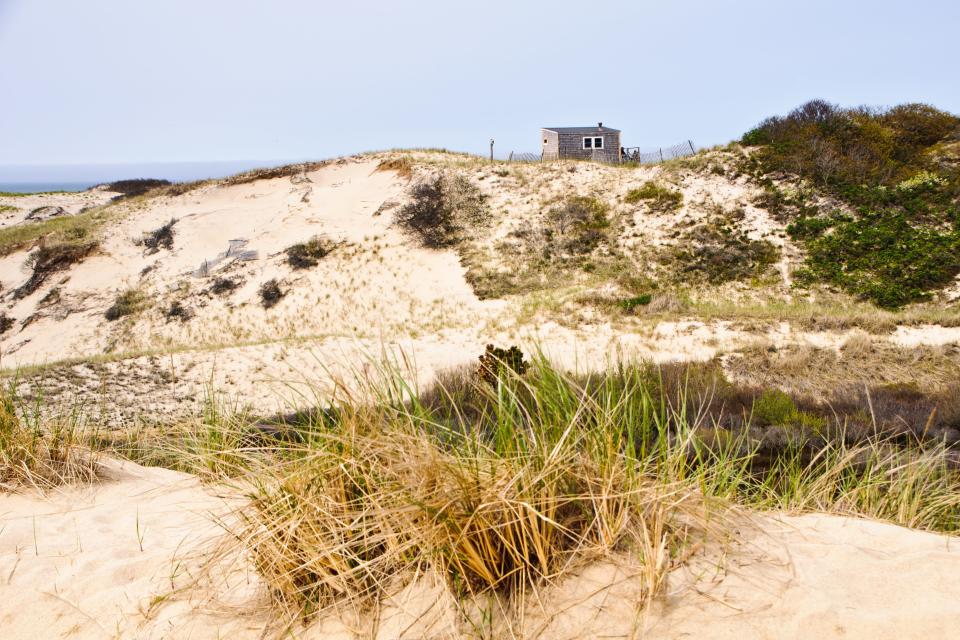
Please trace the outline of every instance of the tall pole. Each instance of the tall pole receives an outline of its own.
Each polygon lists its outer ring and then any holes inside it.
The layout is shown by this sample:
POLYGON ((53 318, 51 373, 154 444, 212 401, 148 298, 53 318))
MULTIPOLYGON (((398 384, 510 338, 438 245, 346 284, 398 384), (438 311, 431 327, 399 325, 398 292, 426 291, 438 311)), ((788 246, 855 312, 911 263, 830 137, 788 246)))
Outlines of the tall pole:
POLYGON ((494 139, 490 138, 490 154, 489 159, 490 157, 490 162, 493 162, 494 139))

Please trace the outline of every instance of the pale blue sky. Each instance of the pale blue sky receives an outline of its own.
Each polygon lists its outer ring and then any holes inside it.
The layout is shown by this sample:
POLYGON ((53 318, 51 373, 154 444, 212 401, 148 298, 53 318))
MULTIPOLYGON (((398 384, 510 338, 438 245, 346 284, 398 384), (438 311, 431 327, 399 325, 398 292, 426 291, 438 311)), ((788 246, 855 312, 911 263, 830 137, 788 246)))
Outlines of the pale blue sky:
POLYGON ((783 112, 814 96, 849 105, 923 101, 960 113, 960 3, 955 0, 870 1, 812 0, 725 0, 548 2, 431 0, 419 2, 247 0, 0 0, 0 165, 197 161, 276 160, 328 157, 365 150, 403 146, 436 146, 483 153, 494 136, 498 152, 538 150, 539 126, 606 124, 622 129, 624 145, 653 148, 687 139, 705 145, 730 141, 767 115, 783 112))

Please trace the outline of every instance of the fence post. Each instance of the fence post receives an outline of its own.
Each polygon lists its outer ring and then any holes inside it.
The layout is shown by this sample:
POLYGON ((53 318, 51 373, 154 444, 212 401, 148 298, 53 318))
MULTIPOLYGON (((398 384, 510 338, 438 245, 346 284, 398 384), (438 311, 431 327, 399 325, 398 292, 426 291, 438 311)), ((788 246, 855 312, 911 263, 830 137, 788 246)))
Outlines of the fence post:
POLYGON ((664 161, 662 149, 661 147, 659 150, 660 159, 662 163, 664 161))
POLYGON ((693 144, 691 140, 688 140, 688 143, 690 147, 691 153, 695 153, 694 145, 693 144))

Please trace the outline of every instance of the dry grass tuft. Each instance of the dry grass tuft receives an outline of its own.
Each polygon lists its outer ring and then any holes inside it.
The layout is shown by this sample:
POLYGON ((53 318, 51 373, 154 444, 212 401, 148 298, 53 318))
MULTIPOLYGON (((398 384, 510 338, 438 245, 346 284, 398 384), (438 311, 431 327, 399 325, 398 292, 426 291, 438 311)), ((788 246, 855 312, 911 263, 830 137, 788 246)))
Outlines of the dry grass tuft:
POLYGON ((83 444, 77 415, 61 416, 50 421, 46 428, 41 427, 39 417, 24 418, 21 414, 28 412, 28 408, 17 405, 14 392, 9 390, 0 393, 0 491, 12 491, 22 487, 32 487, 46 489, 73 482, 94 481, 100 472, 97 456, 83 444))
POLYGON ((379 171, 392 171, 398 174, 401 178, 410 179, 413 174, 413 160, 408 156, 401 156, 386 159, 379 162, 377 169, 379 171))

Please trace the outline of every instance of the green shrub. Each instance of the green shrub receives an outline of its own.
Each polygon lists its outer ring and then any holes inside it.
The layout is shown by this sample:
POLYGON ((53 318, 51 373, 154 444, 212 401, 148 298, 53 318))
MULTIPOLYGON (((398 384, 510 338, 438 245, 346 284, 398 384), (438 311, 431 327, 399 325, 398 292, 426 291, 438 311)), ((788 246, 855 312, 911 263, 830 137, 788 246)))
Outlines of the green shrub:
POLYGON ((118 294, 113 304, 105 311, 105 316, 108 321, 114 321, 122 317, 129 316, 139 312, 145 307, 146 299, 142 292, 136 289, 129 289, 118 294))
POLYGON ((628 298, 618 301, 618 306, 626 312, 631 312, 638 307, 649 305, 652 299, 652 294, 643 294, 635 297, 628 298))
POLYGON ((929 298, 931 290, 949 285, 960 271, 960 230, 945 231, 911 224, 903 213, 892 211, 865 213, 856 219, 842 222, 834 227, 831 233, 825 233, 808 242, 807 271, 812 278, 832 283, 871 300, 882 307, 893 308, 929 298))
POLYGON ((763 392, 755 401, 753 407, 753 423, 759 426, 779 426, 791 424, 796 420, 798 410, 792 398, 784 392, 776 389, 771 389, 763 392))
POLYGON ((488 343, 484 353, 479 358, 479 365, 477 371, 478 379, 491 385, 495 386, 505 373, 511 372, 521 376, 526 373, 529 365, 524 359, 524 353, 515 345, 506 350, 488 343))
POLYGON ((635 204, 643 201, 647 202, 653 211, 666 212, 677 208, 682 204, 683 198, 682 193, 660 185, 652 181, 649 181, 640 187, 630 190, 624 197, 624 201, 631 204, 635 204))
POLYGON ((284 250, 287 256, 287 263, 294 269, 302 269, 311 268, 319 264, 319 261, 331 253, 337 247, 335 242, 316 236, 306 242, 293 245, 284 250))

